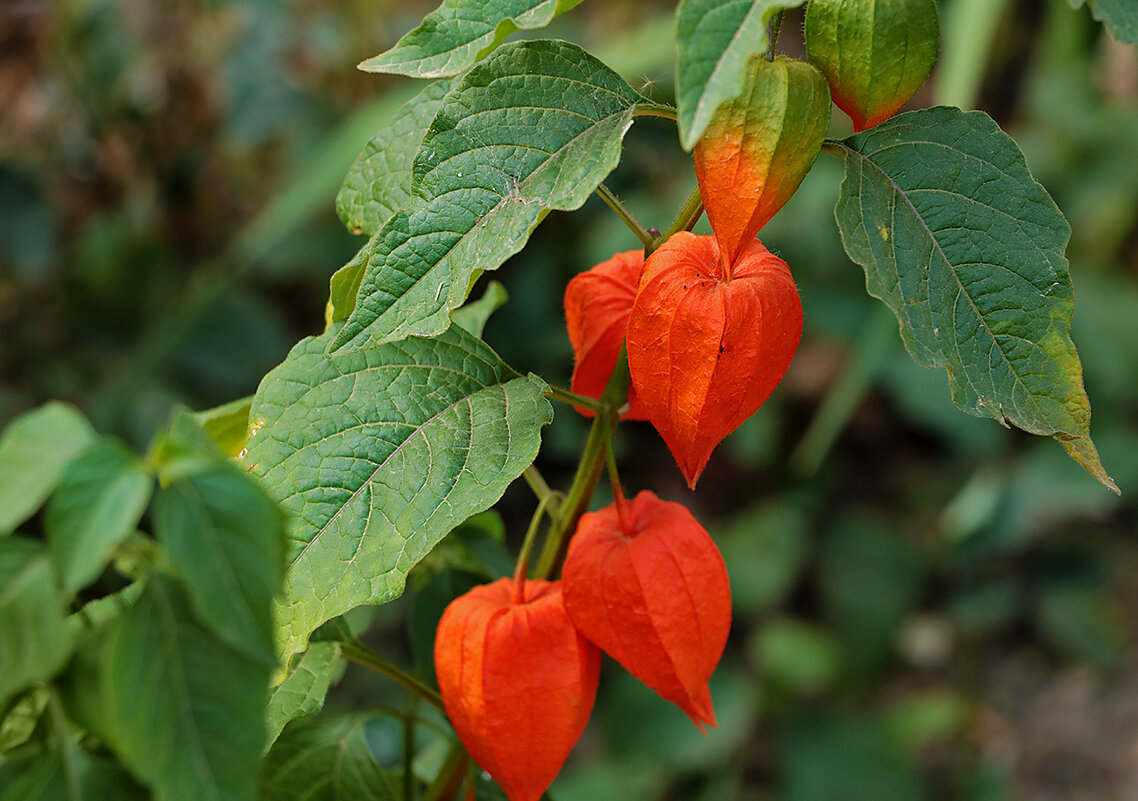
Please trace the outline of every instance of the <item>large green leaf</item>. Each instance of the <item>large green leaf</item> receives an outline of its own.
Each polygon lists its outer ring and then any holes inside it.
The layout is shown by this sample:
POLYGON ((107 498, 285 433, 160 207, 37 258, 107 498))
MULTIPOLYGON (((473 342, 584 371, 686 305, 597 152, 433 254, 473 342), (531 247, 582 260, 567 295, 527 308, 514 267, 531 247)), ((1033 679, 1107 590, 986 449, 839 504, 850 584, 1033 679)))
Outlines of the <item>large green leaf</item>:
POLYGON ((452 310, 464 303, 475 271, 495 269, 523 246, 531 232, 549 211, 577 209, 619 161, 621 143, 640 97, 620 77, 582 49, 569 43, 537 40, 504 46, 468 73, 444 101, 421 144, 414 167, 410 202, 379 231, 363 277, 356 305, 333 345, 358 349, 414 335, 434 336, 447 328, 452 310))
POLYGON ((282 515, 258 484, 230 463, 221 463, 177 479, 161 492, 155 511, 155 535, 165 545, 171 563, 183 581, 198 620, 231 646, 275 667, 277 662, 273 636, 272 603, 283 578, 284 525, 282 515))
POLYGON ((374 236, 388 219, 409 200, 413 162, 421 141, 452 83, 448 81, 439 81, 431 84, 400 107, 388 124, 369 140, 349 171, 336 199, 337 212, 349 230, 374 236))
POLYGON ((0 801, 147 801, 149 794, 118 764, 112 760, 69 745, 66 755, 59 750, 42 752, 0 762, 0 801))
POLYGON ((50 558, 41 543, 18 536, 0 539, 0 707, 14 693, 36 681, 50 678, 65 664, 71 651, 72 639, 66 624, 64 600, 58 588, 50 558))
POLYGON ((86 450, 64 470, 57 489, 47 507, 45 526, 49 545, 65 591, 71 593, 87 585, 102 573, 115 548, 134 531, 150 498, 152 480, 141 460, 121 444, 105 439, 86 450))
POLYGON ((481 0, 477 3, 466 0, 444 0, 436 10, 426 16, 420 26, 402 37, 394 47, 361 63, 359 67, 363 71, 399 74, 422 78, 433 78, 457 75, 487 55, 516 30, 543 28, 556 16, 577 6, 583 0, 481 0))
POLYGON ((329 641, 314 642, 299 658, 283 682, 272 690, 266 713, 269 745, 275 742, 286 724, 293 720, 314 716, 323 708, 326 695, 340 660, 340 643, 329 641))
POLYGON ((517 376, 482 342, 456 325, 436 339, 412 338, 371 350, 326 356, 327 345, 337 330, 303 341, 262 382, 252 408, 252 432, 244 462, 291 516, 285 592, 276 615, 284 658, 302 649, 310 631, 325 621, 362 603, 382 603, 402 593, 407 572, 449 531, 467 517, 492 505, 537 455, 541 427, 552 419, 552 409, 542 394, 548 387, 538 378, 517 376))
POLYGON ((0 536, 8 534, 39 507, 53 490, 66 464, 94 440, 95 435, 86 419, 73 407, 57 402, 51 402, 16 418, 6 427, 0 440, 0 536))
POLYGON ((137 777, 153 789, 156 801, 255 801, 256 775, 265 737, 264 710, 272 667, 228 646, 195 620, 188 600, 176 582, 160 577, 151 578, 141 598, 114 623, 103 644, 99 674, 106 732, 112 737, 112 744, 137 777))
POLYGON ((768 24, 775 11, 801 6, 804 0, 682 0, 676 11, 676 94, 681 145, 689 151, 701 137, 717 108, 723 103, 738 97, 743 91, 747 63, 768 48, 768 24))
POLYGON ((267 756, 261 770, 261 801, 294 801, 299 798, 308 801, 394 801, 398 796, 376 762, 368 746, 365 727, 371 715, 358 714, 291 728, 281 736, 267 756))
POLYGON ((1092 10, 1092 15, 1106 26, 1113 38, 1122 43, 1131 44, 1138 43, 1138 6, 1131 0, 1069 0, 1073 8, 1079 8, 1086 2, 1092 10))
POLYGON ((1034 181, 1016 144, 986 114, 939 107, 902 114, 839 145, 847 167, 835 213, 847 254, 865 269, 869 293, 885 302, 898 317, 903 340, 916 362, 926 367, 947 367, 953 400, 963 411, 1058 439, 1069 453, 1110 489, 1118 490, 1103 468, 1089 434, 1090 408, 1082 383, 1082 368, 1069 334, 1074 300, 1064 252, 1071 228, 1044 188, 1034 181))

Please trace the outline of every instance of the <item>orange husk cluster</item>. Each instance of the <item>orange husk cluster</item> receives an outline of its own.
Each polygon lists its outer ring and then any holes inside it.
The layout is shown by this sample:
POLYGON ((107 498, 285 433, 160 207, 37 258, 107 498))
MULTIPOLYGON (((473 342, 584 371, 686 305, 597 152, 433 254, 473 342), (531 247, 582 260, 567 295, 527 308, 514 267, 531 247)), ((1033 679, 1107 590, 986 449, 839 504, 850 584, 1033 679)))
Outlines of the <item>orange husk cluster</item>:
POLYGON ((599 674, 599 650, 576 631, 565 609, 561 583, 530 579, 517 586, 512 578, 504 578, 476 588, 454 600, 445 610, 437 630, 434 657, 440 692, 451 723, 472 758, 499 783, 511 801, 537 801, 555 778, 584 729, 593 706, 599 674))
POLYGON ((709 534, 682 504, 662 500, 650 491, 642 491, 630 504, 618 496, 617 503, 581 517, 562 572, 566 608, 577 629, 663 698, 679 706, 700 728, 717 725, 708 682, 722 655, 731 625, 731 600, 726 566, 709 534))
MULTIPOLYGON (((612 373, 624 343, 628 318, 635 297, 644 259, 642 249, 617 254, 573 278, 566 287, 564 303, 568 334, 575 358, 570 390, 576 393, 599 399, 612 373)), ((629 394, 627 410, 621 414, 622 419, 637 420, 648 419, 633 389, 629 394)), ((593 411, 576 407, 585 416, 593 416, 593 411)))
POLYGON ((722 262, 716 238, 681 232, 671 237, 647 260, 628 325, 627 346, 632 383, 643 409, 672 452, 689 486, 693 488, 718 442, 744 422, 765 402, 784 375, 800 342, 803 310, 789 267, 754 238, 730 267, 722 262))

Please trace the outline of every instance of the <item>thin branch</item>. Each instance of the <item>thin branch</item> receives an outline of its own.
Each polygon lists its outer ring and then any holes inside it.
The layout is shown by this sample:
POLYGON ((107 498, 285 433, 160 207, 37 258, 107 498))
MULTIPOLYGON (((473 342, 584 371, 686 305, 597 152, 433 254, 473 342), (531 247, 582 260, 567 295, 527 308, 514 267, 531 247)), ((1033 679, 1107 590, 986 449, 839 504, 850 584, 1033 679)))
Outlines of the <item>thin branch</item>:
POLYGON ((550 388, 548 392, 544 393, 544 397, 561 401, 570 405, 583 408, 595 412, 600 410, 601 404, 598 399, 572 392, 572 391, 550 384, 550 388))
POLYGON ((597 186, 595 191, 647 248, 653 242, 653 238, 648 232, 614 194, 602 183, 597 186))
POLYGON ((341 655, 347 660, 363 666, 382 674, 434 706, 445 715, 446 711, 440 695, 434 690, 414 676, 395 665, 362 644, 341 642, 340 647, 341 655))
POLYGON ((658 244, 661 244, 674 234, 680 231, 690 231, 698 221, 703 212, 703 202, 698 185, 693 191, 669 228, 660 238, 658 244))
POLYGON ((634 108, 633 116, 651 116, 663 118, 678 122, 678 110, 670 105, 648 102, 637 104, 634 108))

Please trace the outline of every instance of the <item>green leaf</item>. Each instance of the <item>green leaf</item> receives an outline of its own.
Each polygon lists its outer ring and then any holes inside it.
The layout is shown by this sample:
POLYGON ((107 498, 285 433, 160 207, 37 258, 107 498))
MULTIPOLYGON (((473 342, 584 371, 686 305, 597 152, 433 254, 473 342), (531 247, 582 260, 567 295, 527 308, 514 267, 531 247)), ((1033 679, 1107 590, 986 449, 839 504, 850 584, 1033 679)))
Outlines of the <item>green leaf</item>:
POLYGON ((410 203, 392 217, 379 233, 365 270, 355 308, 332 348, 360 349, 414 335, 434 336, 447 328, 452 310, 464 303, 475 271, 495 269, 520 249, 548 211, 577 209, 619 161, 621 143, 640 97, 619 76, 575 44, 537 40, 507 45, 469 72, 444 101, 421 144, 414 166, 410 203))
POLYGON ((256 797, 256 773, 263 749, 265 733, 264 713, 271 667, 226 645, 194 619, 188 599, 176 583, 164 577, 152 577, 139 601, 121 616, 108 632, 102 648, 99 674, 108 732, 114 737, 111 743, 136 776, 153 789, 156 801, 253 801, 256 797))
POLYGON ((79 748, 69 748, 67 756, 57 751, 42 752, 0 764, 0 801, 145 801, 150 797, 146 790, 138 785, 120 765, 105 757, 96 755, 79 748))
POLYGON ((336 198, 337 213, 349 231, 361 232, 370 237, 375 235, 393 214, 405 205, 410 198, 413 163, 420 144, 444 98, 454 84, 450 81, 436 81, 399 108, 389 123, 378 131, 368 142, 351 167, 336 198))
POLYGON ((123 445, 110 440, 102 440, 89 448, 65 468, 57 489, 47 507, 45 526, 48 542, 65 592, 69 594, 89 584, 103 572, 115 548, 134 532, 150 498, 152 480, 141 460, 123 445))
POLYGON ((455 311, 452 316, 452 321, 477 337, 482 336, 485 325, 492 313, 508 301, 508 295, 503 285, 496 281, 490 281, 482 297, 463 306, 455 311))
POLYGON ((224 455, 232 457, 237 456, 244 447, 248 426, 248 415, 252 399, 251 395, 208 410, 198 412, 194 415, 197 421, 224 455))
POLYGON ((94 440, 95 434, 87 420, 73 407, 57 402, 51 402, 16 418, 6 427, 0 440, 0 536, 9 534, 44 502, 55 486, 65 466, 94 440))
POLYGON ((841 662, 841 651, 834 637, 825 630, 791 618, 767 620, 757 631, 748 648, 754 654, 764 674, 775 684, 799 694, 808 695, 817 693, 831 686, 838 673, 841 662))
POLYGON ((491 52, 513 32, 544 27, 556 16, 577 6, 583 0, 483 0, 473 3, 468 0, 444 0, 436 10, 426 16, 420 26, 402 37, 394 47, 361 63, 359 69, 370 72, 392 73, 421 78, 432 78, 458 75, 491 52))
POLYGON ((168 551, 170 561, 183 582, 198 620, 231 646, 276 667, 277 661, 273 638, 272 603, 282 581, 284 562, 284 526, 281 514, 259 485, 230 463, 223 463, 173 481, 160 495, 155 512, 155 535, 168 551))
POLYGON ((261 770, 261 801, 294 801, 298 799, 318 801, 395 801, 398 797, 387 778, 375 761, 368 746, 365 727, 372 715, 358 714, 291 728, 281 735, 267 756, 261 770))
POLYGON ((0 538, 0 706, 15 693, 37 681, 50 678, 64 666, 72 649, 72 640, 65 618, 65 603, 57 585, 50 557, 41 543, 21 537, 0 538))
POLYGON ((303 341, 262 382, 252 408, 253 430, 245 463, 291 516, 284 597, 276 613, 284 658, 302 649, 310 632, 323 622, 362 603, 380 604, 401 594, 407 572, 460 521, 491 506, 537 454, 541 427, 552 420, 552 408, 542 395, 548 386, 535 376, 521 377, 511 370, 482 342, 456 325, 436 339, 412 338, 371 350, 328 356, 325 351, 336 330, 303 341))
POLYGON ((322 708, 340 657, 339 643, 330 641, 313 642, 299 658, 285 680, 271 692, 266 714, 268 733, 268 745, 273 744, 289 721, 315 716, 322 708))
POLYGON ((847 254, 865 269, 869 293, 885 302, 899 319, 902 339, 918 365, 947 368, 953 400, 963 411, 1058 439, 1073 457, 1109 489, 1119 491, 1103 468, 1089 434, 1090 408, 1082 383, 1082 368, 1069 333, 1074 301, 1064 252, 1071 228, 1044 189, 1034 180, 1017 145, 986 114, 939 107, 900 115, 839 145, 847 167, 835 213, 847 254))
POLYGON ((722 103, 735 99, 743 92, 747 63, 755 56, 768 49, 768 24, 775 11, 801 6, 804 0, 682 0, 676 11, 676 94, 681 144, 685 150, 691 150, 702 135, 716 110, 722 103))
POLYGON ((349 262, 335 272, 330 279, 330 293, 325 315, 326 329, 334 323, 346 320, 355 309, 357 295, 363 278, 364 272, 377 241, 377 236, 372 236, 349 262))
MULTIPOLYGON (((1138 7, 1130 0, 1085 0, 1091 9, 1093 17, 1105 25, 1113 38, 1120 43, 1129 44, 1138 43, 1138 7)), ((1084 0, 1069 0, 1073 8, 1081 8, 1084 4, 1084 0)))

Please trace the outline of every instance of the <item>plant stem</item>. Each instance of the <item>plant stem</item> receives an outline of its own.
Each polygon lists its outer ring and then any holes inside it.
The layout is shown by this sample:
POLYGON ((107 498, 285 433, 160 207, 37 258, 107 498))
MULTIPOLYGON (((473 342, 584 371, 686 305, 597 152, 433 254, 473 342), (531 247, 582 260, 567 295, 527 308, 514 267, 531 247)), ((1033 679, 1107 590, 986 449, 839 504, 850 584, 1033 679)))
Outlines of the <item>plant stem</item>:
POLYGON ((658 240, 656 248, 674 234, 680 231, 690 231, 699 219, 703 212, 703 204, 698 185, 693 191, 668 229, 658 240))
POLYGON ((614 425, 613 418, 609 417, 607 421, 607 428, 605 440, 605 460, 610 484, 618 514, 618 519, 622 530, 627 536, 631 536, 635 533, 616 465, 613 447, 614 425))
POLYGON ((821 146, 821 152, 826 153, 844 158, 848 150, 847 146, 843 143, 837 140, 824 140, 821 146))
POLYGON ((563 494, 557 491, 552 490, 539 471, 534 465, 531 465, 524 471, 523 476, 527 483, 533 491, 538 501, 540 501, 548 496, 553 496, 555 500, 560 500, 563 494))
POLYGON ((551 500, 556 497, 552 492, 541 497, 529 524, 515 567, 514 577, 513 603, 518 604, 524 602, 524 586, 531 554, 538 530, 551 500))
POLYGON ((469 760, 468 755, 460 740, 456 740, 449 751, 446 761, 434 780, 424 795, 424 801, 443 801, 454 798, 465 776, 469 760))
POLYGON ((634 116, 652 116, 664 118, 674 121, 678 121, 678 112, 676 108, 669 105, 649 102, 639 103, 634 107, 634 116))
POLYGON ((417 678, 387 660, 362 644, 357 643, 341 642, 340 647, 341 654, 345 659, 373 670, 389 678, 406 689, 434 706, 445 715, 446 711, 440 695, 417 678))
POLYGON ((598 399, 572 392, 572 391, 550 384, 550 388, 548 392, 544 393, 544 397, 561 401, 570 405, 587 409, 596 412, 601 408, 600 403, 598 399))
POLYGON ((568 541, 581 515, 587 510, 604 467, 606 439, 610 441, 618 419, 618 410, 626 404, 631 381, 628 366, 626 348, 622 347, 612 374, 601 397, 602 408, 594 419, 576 475, 565 500, 561 505, 542 549, 534 575, 538 578, 549 578, 563 560, 568 541))
POLYGON ((779 10, 774 15, 770 26, 769 41, 768 48, 765 57, 767 61, 772 61, 775 54, 775 50, 784 14, 784 10, 779 10))
POLYGON ((595 191, 626 225, 640 240, 645 247, 649 247, 655 239, 648 232, 614 194, 602 183, 597 186, 595 191))

